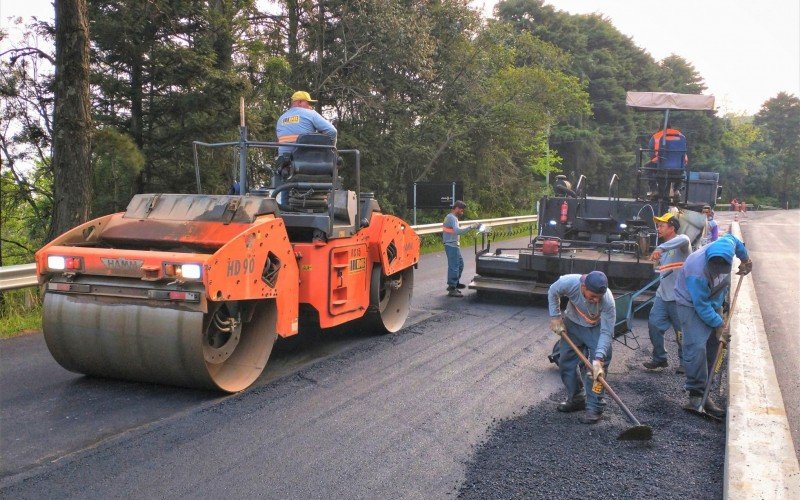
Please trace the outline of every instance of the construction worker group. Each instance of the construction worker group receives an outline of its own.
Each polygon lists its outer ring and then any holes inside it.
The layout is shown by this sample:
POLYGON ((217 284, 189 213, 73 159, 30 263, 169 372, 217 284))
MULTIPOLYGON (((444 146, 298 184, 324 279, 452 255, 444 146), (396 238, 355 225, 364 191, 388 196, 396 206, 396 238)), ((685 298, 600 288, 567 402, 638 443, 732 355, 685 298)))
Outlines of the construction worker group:
MULTIPOLYGON (((669 367, 664 341, 665 332, 671 327, 676 333, 680 363, 675 373, 685 374, 685 389, 688 394, 687 410, 701 408, 710 415, 720 418, 726 413, 709 395, 703 402, 704 389, 714 363, 715 347, 720 340, 727 343, 730 334, 723 317, 723 307, 729 289, 734 256, 741 260, 737 274, 746 275, 752 271, 752 262, 742 241, 729 233, 692 252, 689 237, 680 233, 680 220, 670 212, 654 218, 660 243, 651 254, 651 260, 656 261, 660 280, 648 322, 652 351, 651 360, 642 364, 646 370, 657 370, 669 367)), ((600 421, 604 408, 604 390, 598 379, 605 376, 611 360, 611 344, 616 317, 615 302, 605 274, 599 270, 584 274, 566 274, 550 286, 548 296, 551 330, 558 335, 566 335, 591 360, 592 370, 581 370, 582 380, 578 376, 579 359, 566 342, 560 342, 559 371, 567 392, 567 399, 557 406, 560 412, 586 411, 581 422, 592 424, 600 421), (567 299, 566 308, 562 311, 560 305, 563 297, 567 299)))
MULTIPOLYGON (((704 389, 714 363, 715 345, 720 341, 727 342, 729 336, 723 316, 723 305, 728 293, 734 255, 741 261, 737 274, 746 275, 752 271, 752 262, 743 243, 730 233, 718 238, 712 209, 708 205, 703 209, 709 235, 701 240, 704 245, 692 253, 690 238, 680 233, 680 221, 672 212, 653 217, 660 243, 649 258, 656 262, 660 280, 649 316, 648 326, 652 349, 651 359, 642 365, 649 371, 669 367, 664 338, 671 326, 676 335, 680 363, 675 373, 685 374, 685 386, 689 399, 686 408, 702 408, 706 412, 719 418, 726 412, 710 397, 703 398, 704 389)), ((607 372, 612 356, 611 346, 616 318, 615 301, 604 272, 593 271, 586 274, 569 274, 562 276, 550 286, 548 293, 550 328, 556 334, 566 336, 591 362, 591 370, 582 366, 578 355, 567 342, 560 342, 558 364, 562 381, 567 391, 567 399, 556 407, 561 412, 585 411, 582 421, 590 425, 601 420, 605 405, 603 385, 598 382, 607 372), (566 308, 561 310, 562 298, 566 298, 566 308)), ((315 102, 306 91, 293 93, 291 108, 278 119, 276 130, 279 143, 292 143, 303 133, 323 133, 335 144, 336 128, 309 105, 315 102)), ((463 264, 459 246, 459 235, 478 228, 475 224, 460 228, 459 220, 467 206, 461 201, 455 201, 443 224, 443 237, 447 258, 447 294, 452 297, 461 297, 463 264)), ((677 130, 668 127, 651 137, 652 163, 665 168, 683 168, 687 164, 685 137, 677 130), (671 146, 660 151, 661 142, 671 146), (677 152, 677 157, 668 156, 667 152, 677 152)), ((295 148, 287 146, 278 151, 281 155, 290 153, 295 148)))

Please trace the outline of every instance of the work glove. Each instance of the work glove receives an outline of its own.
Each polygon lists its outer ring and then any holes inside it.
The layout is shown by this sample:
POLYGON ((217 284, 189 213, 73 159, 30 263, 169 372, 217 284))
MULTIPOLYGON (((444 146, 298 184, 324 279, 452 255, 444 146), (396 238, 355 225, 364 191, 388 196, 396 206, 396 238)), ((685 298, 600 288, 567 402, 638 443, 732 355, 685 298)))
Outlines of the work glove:
POLYGON ((723 325, 715 328, 715 335, 718 341, 720 341, 726 344, 730 343, 730 326, 723 325))
POLYGON ((603 364, 602 360, 595 359, 592 363, 592 377, 594 382, 597 382, 600 376, 604 375, 603 364))
POLYGON ((550 321, 550 328, 555 334, 560 336, 562 333, 567 332, 562 318, 559 316, 557 317, 552 317, 550 321))
POLYGON ((743 261, 739 263, 738 271, 736 274, 744 276, 750 273, 751 273, 753 265, 751 259, 746 260, 748 261, 743 261))
POLYGON ((477 230, 479 227, 479 223, 474 223, 470 225, 470 229, 475 230, 477 230))
POLYGON ((657 249, 651 253, 649 260, 654 261, 658 261, 660 258, 662 253, 661 250, 657 249))

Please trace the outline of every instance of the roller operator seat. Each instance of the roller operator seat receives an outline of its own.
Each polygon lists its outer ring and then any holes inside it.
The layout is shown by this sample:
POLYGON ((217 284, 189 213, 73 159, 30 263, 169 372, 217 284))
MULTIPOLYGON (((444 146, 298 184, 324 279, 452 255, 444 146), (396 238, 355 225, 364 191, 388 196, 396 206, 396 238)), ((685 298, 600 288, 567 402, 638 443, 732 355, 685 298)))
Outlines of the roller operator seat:
MULTIPOLYGON (((291 154, 291 160, 281 173, 285 181, 291 181, 300 182, 305 181, 320 182, 331 181, 336 163, 338 159, 335 149, 319 148, 305 148, 299 145, 291 154)), ((308 134, 297 137, 297 144, 305 144, 319 146, 334 146, 333 140, 328 136, 321 134, 308 134)))

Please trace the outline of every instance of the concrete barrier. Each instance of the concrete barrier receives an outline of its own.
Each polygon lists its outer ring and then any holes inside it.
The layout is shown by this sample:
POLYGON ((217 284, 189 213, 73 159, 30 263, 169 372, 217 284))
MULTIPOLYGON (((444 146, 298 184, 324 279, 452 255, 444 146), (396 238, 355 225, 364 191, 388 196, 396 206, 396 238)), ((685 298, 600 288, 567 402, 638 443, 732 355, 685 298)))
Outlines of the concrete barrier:
MULTIPOLYGON (((748 276, 742 285, 731 325, 731 341, 729 363, 729 388, 723 494, 725 499, 800 499, 800 472, 781 393, 779 387, 752 277, 748 276)), ((732 222, 731 232, 741 239, 739 223, 732 222)), ((734 289, 741 276, 734 275, 732 285, 734 289)))

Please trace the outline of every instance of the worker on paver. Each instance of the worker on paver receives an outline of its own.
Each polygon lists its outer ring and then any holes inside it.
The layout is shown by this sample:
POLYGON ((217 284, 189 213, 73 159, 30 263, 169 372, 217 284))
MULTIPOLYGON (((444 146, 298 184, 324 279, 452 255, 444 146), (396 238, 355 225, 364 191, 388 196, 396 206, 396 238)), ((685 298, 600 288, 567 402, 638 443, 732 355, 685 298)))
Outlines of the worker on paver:
POLYGON ((566 342, 560 342, 559 368, 562 381, 567 389, 567 400, 559 404, 557 410, 563 412, 572 412, 587 409, 581 421, 587 424, 594 424, 600 420, 605 406, 604 397, 604 388, 597 383, 593 389, 592 381, 598 382, 598 377, 608 369, 612 354, 611 343, 616 314, 614 297, 609 289, 606 275, 600 271, 593 271, 585 275, 569 274, 561 277, 549 287, 548 296, 551 330, 559 336, 564 331, 592 362, 591 381, 582 366, 583 384, 582 388, 575 370, 580 361, 577 355, 566 342), (563 315, 560 306, 561 297, 567 297, 568 302, 563 315))
MULTIPOLYGON (((721 331, 725 322, 721 314, 723 302, 730 286, 730 275, 734 254, 741 260, 738 274, 743 275, 749 274, 752 269, 752 263, 744 243, 731 234, 726 235, 694 252, 687 258, 676 279, 675 293, 678 315, 683 333, 683 359, 686 371, 685 389, 689 392, 689 402, 686 408, 698 408, 702 400, 704 389, 713 364, 718 338, 729 335, 728 331, 721 331)), ((709 414, 722 418, 725 414, 725 410, 721 408, 709 396, 704 407, 709 414)))
POLYGON ((651 254, 650 259, 658 262, 657 270, 661 277, 654 301, 648 319, 649 334, 652 345, 652 357, 650 361, 643 363, 644 367, 650 370, 668 367, 667 352, 664 345, 664 335, 671 325, 675 332, 678 343, 678 351, 680 363, 675 373, 684 373, 682 354, 681 329, 676 307, 674 291, 677 272, 691 252, 691 242, 688 236, 676 233, 680 228, 680 222, 672 213, 668 212, 660 217, 653 217, 659 237, 662 241, 651 254))

